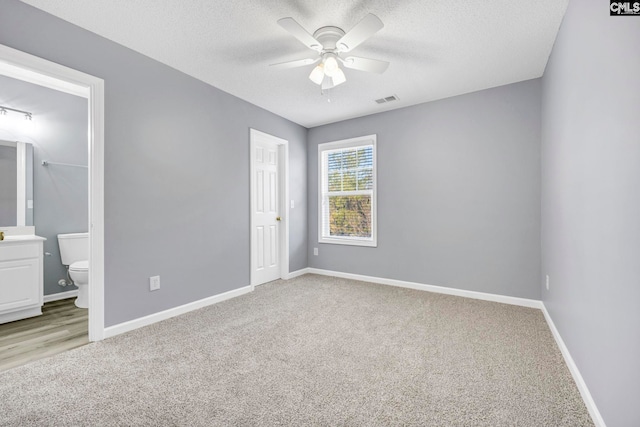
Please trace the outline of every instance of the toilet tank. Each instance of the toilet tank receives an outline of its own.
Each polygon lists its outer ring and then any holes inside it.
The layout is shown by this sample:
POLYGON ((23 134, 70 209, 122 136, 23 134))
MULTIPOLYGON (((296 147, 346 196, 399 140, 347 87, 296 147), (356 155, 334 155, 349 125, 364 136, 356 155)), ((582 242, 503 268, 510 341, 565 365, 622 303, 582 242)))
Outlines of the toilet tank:
POLYGON ((77 261, 88 260, 89 256, 89 233, 72 233, 68 234, 58 234, 58 241, 62 263, 64 265, 70 265, 77 261))

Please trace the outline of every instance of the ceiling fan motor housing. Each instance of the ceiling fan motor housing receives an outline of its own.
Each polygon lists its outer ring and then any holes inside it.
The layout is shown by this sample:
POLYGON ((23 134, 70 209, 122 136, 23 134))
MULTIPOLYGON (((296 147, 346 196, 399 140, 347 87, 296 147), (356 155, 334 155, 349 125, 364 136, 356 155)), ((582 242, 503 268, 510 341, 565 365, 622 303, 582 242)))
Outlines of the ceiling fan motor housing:
POLYGON ((346 34, 343 30, 337 27, 331 26, 326 26, 320 28, 314 32, 313 37, 322 44, 322 52, 332 52, 338 49, 337 48, 336 43, 346 34))

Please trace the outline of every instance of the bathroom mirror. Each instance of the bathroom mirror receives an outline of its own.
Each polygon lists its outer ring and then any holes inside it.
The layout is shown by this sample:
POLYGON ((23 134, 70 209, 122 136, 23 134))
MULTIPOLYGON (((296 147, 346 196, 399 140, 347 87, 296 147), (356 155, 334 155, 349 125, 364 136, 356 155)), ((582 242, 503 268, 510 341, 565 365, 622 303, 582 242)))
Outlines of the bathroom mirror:
POLYGON ((33 146, 29 143, 0 140, 0 227, 33 226, 33 146))

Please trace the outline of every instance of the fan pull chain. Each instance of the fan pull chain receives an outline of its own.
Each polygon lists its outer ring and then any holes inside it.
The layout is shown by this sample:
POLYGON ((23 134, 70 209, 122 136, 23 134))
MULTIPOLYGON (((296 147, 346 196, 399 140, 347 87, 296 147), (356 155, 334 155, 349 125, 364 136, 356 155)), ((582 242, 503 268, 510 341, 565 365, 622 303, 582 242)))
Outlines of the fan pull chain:
POLYGON ((327 98, 327 102, 330 103, 331 103, 331 94, 330 90, 331 90, 330 88, 325 91, 324 92, 321 88, 321 95, 325 95, 326 92, 327 98))

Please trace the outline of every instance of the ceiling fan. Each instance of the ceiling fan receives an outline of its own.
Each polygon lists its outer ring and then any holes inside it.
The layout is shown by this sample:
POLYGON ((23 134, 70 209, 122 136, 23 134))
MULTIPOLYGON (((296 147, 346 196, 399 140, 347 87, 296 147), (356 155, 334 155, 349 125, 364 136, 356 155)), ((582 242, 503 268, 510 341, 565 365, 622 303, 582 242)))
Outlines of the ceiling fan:
POLYGON ((346 77, 339 64, 347 68, 374 73, 382 73, 389 67, 389 62, 373 59, 351 56, 343 57, 343 54, 350 51, 365 41, 385 26, 378 17, 372 14, 368 14, 346 34, 341 28, 333 26, 327 26, 319 28, 311 35, 297 22, 290 17, 280 19, 276 22, 306 46, 319 54, 315 57, 274 64, 270 64, 275 68, 284 69, 299 67, 319 63, 312 71, 309 77, 313 82, 321 86, 322 90, 329 89, 345 82, 346 77))

